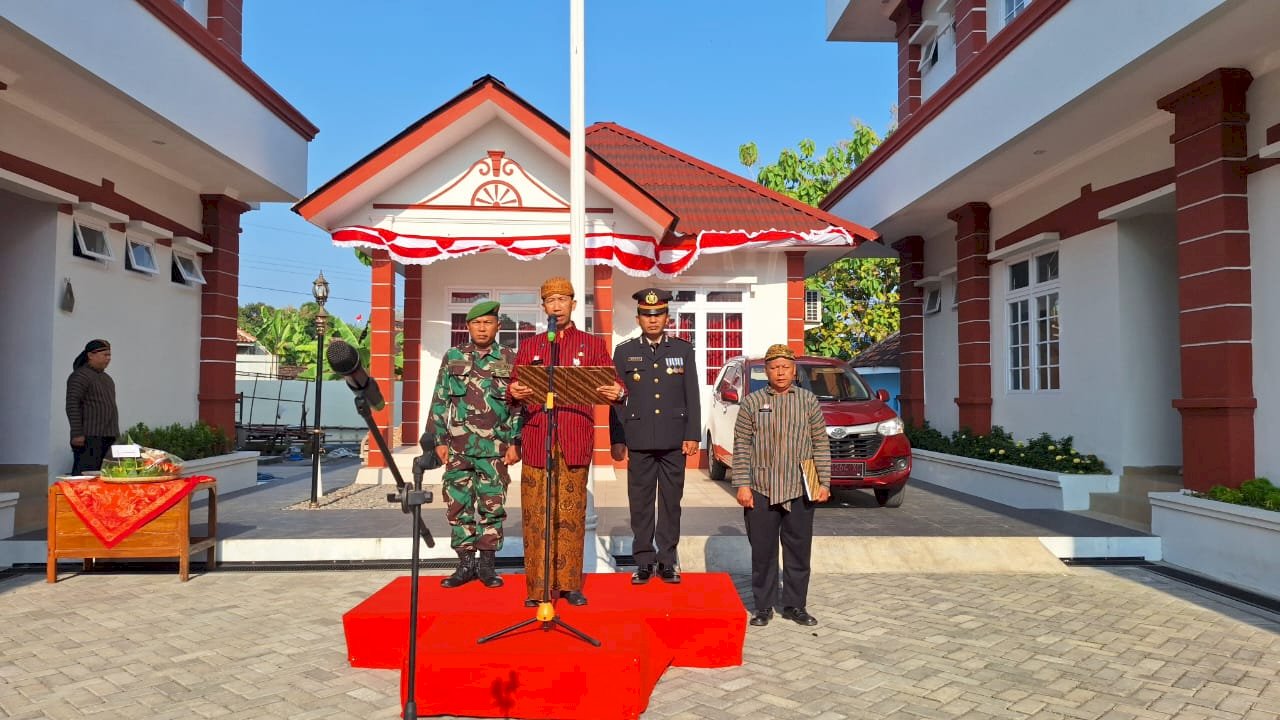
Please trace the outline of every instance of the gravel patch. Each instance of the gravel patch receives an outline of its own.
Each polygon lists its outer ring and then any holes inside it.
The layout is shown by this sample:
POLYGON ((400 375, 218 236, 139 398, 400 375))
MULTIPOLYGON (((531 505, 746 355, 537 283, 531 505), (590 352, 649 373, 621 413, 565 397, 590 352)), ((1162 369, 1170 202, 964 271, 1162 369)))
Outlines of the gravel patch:
POLYGON ((285 507, 286 510, 342 510, 359 509, 400 511, 400 504, 387 502, 387 494, 395 488, 384 485, 357 484, 353 483, 327 493, 319 500, 317 508, 311 507, 309 499, 285 507))

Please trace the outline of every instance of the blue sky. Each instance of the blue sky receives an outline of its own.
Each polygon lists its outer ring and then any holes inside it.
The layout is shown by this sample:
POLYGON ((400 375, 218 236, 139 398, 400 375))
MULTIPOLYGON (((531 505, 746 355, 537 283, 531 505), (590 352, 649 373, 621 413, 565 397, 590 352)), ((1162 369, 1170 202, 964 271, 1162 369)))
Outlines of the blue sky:
MULTIPOLYGON (((738 161, 738 145, 754 139, 764 162, 808 136, 821 148, 850 135, 854 117, 883 133, 896 99, 896 50, 894 46, 826 42, 823 0, 649 0, 642 2, 587 0, 586 122, 614 121, 729 171, 747 174, 738 161)), ((361 0, 311 0, 307 2, 271 0, 245 3, 244 56, 247 63, 321 129, 310 147, 309 192, 486 74, 491 74, 561 124, 568 125, 568 0, 361 0)), ((310 299, 310 283, 321 269, 331 284, 330 310, 350 321, 368 313, 368 272, 347 250, 332 247, 327 236, 281 205, 267 205, 242 217, 240 301, 295 306, 310 299)))

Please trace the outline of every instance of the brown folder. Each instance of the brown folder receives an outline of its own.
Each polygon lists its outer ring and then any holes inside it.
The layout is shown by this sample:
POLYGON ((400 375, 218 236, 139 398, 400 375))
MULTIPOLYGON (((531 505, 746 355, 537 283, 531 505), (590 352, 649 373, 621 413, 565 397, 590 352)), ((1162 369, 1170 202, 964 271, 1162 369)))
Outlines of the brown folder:
POLYGON ((818 492, 821 488, 820 479, 816 463, 812 458, 803 460, 802 466, 804 478, 804 488, 807 499, 814 500, 818 492))
MULTIPOLYGON (((607 404, 596 391, 597 387, 611 385, 617 382, 615 366, 555 366, 555 402, 559 405, 567 404, 592 405, 607 404)), ((548 367, 540 365, 521 365, 516 368, 516 380, 531 388, 535 394, 529 400, 535 404, 546 398, 548 386, 548 367)))

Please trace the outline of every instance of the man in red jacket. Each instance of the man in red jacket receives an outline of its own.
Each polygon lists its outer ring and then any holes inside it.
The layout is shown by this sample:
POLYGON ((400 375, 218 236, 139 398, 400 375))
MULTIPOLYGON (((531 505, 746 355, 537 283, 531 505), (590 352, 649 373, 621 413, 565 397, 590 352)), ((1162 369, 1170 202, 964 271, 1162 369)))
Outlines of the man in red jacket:
MULTIPOLYGON (((527 596, 526 605, 535 607, 541 599, 545 553, 551 552, 551 597, 562 596, 572 605, 579 606, 588 603, 582 589, 587 477, 593 448, 594 420, 592 405, 556 404, 554 408, 556 424, 551 458, 546 457, 547 415, 543 397, 534 397, 533 389, 521 382, 520 367, 529 366, 560 366, 612 366, 612 360, 603 341, 575 327, 570 316, 576 306, 574 288, 567 279, 556 277, 543 282, 540 292, 544 311, 556 321, 555 349, 545 334, 523 339, 517 352, 515 376, 509 390, 512 397, 525 403, 527 414, 522 437, 523 461, 521 492, 527 596), (550 514, 546 512, 547 468, 555 467, 550 514), (545 547, 544 533, 548 516, 551 523, 551 548, 545 547)), ((602 403, 617 402, 623 395, 622 386, 616 382, 595 388, 602 403)))

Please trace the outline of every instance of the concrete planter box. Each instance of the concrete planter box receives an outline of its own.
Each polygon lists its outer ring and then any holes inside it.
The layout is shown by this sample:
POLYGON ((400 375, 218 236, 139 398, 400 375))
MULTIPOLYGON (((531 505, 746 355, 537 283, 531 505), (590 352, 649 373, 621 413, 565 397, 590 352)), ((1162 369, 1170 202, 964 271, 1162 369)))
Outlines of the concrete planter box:
POLYGON ((1280 512, 1204 499, 1178 492, 1149 493, 1152 509, 1152 532, 1162 538, 1164 561, 1219 581, 1280 598, 1280 512))
POLYGON ((8 538, 13 536, 14 532, 16 509, 19 497, 19 493, 13 492, 0 492, 0 539, 8 538))
POLYGON ((183 468, 185 475, 208 475, 218 479, 218 494, 224 494, 256 486, 257 482, 257 464, 260 454, 255 451, 240 451, 196 460, 185 461, 183 468))
POLYGON ((913 475, 919 480, 1014 507, 1028 509, 1088 510, 1090 493, 1113 493, 1119 491, 1119 477, 1115 475, 1091 475, 1063 474, 935 452, 912 449, 913 475))

